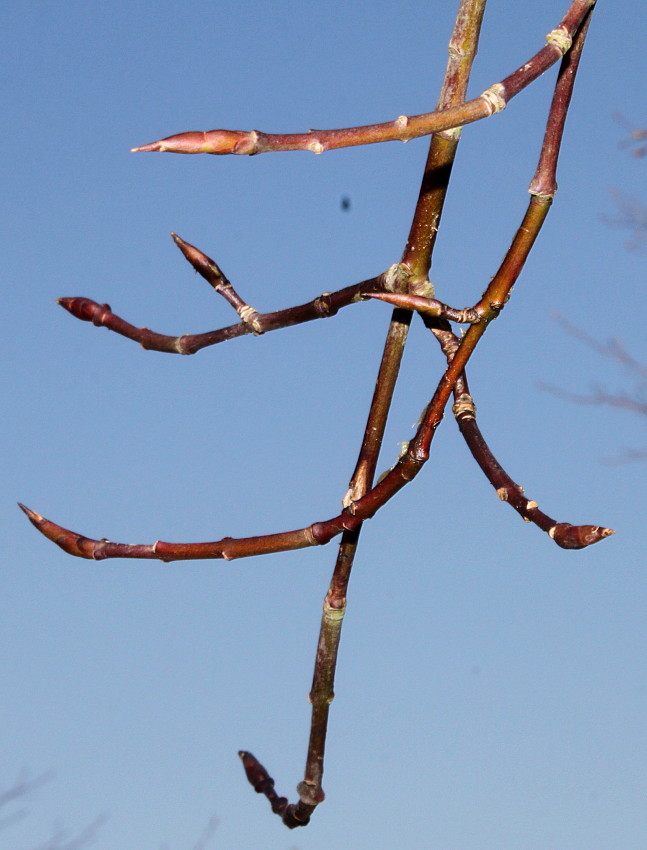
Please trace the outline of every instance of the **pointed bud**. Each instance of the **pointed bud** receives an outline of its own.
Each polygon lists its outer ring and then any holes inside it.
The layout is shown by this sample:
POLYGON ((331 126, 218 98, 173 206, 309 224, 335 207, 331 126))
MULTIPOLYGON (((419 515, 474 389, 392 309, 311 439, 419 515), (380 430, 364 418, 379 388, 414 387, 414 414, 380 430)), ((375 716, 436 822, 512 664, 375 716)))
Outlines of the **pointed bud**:
POLYGON ((189 263, 193 266, 195 270, 215 288, 220 286, 229 284, 229 282, 215 261, 194 246, 184 240, 172 231, 171 235, 175 243, 189 263))
POLYGON ((187 154, 207 153, 219 155, 230 154, 251 154, 255 152, 256 135, 245 131, 213 130, 211 131, 192 131, 170 136, 160 140, 131 149, 132 152, 169 152, 187 154))
POLYGON ((38 531, 69 554, 79 557, 92 559, 94 546, 97 541, 90 540, 70 530, 64 528, 49 520, 19 502, 18 505, 38 531))
POLYGON ((589 525, 575 526, 565 523, 560 523, 552 527, 548 533, 560 547, 567 549, 581 549, 593 544, 614 534, 614 530, 602 527, 589 525))

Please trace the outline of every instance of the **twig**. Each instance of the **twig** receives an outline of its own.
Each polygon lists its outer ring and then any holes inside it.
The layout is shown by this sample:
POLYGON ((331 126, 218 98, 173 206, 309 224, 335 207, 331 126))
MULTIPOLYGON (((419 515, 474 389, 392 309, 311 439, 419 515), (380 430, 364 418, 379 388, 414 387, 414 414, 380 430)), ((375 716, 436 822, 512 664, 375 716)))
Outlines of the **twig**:
POLYGON ((472 308, 467 308, 460 310, 451 307, 435 299, 407 293, 367 293, 367 297, 385 302, 404 309, 414 310, 420 313, 460 323, 466 323, 475 324, 481 321, 481 316, 472 308))
POLYGON ((190 154, 200 153, 253 155, 266 152, 301 150, 319 154, 332 149, 390 141, 405 141, 429 134, 448 130, 480 120, 504 109, 510 100, 560 59, 569 48, 573 35, 596 0, 574 0, 560 24, 546 36, 547 45, 503 80, 492 85, 478 97, 465 103, 435 112, 412 116, 400 116, 393 121, 365 126, 323 131, 315 130, 294 134, 269 134, 258 131, 234 131, 230 130, 192 131, 175 135, 131 149, 135 152, 157 151, 190 154))
POLYGON ((220 293, 239 315, 243 324, 249 327, 252 333, 259 334, 263 333, 262 324, 259 323, 259 314, 239 296, 231 283, 213 260, 194 246, 180 238, 177 234, 171 233, 172 238, 185 257, 199 274, 209 282, 216 292, 220 293))
MULTIPOLYGON (((495 457, 484 438, 476 421, 476 406, 470 392, 465 372, 459 376, 453 389, 454 399, 453 412, 460 430, 472 455, 496 491, 500 500, 509 503, 520 515, 524 521, 533 523, 550 536, 559 547, 566 549, 581 549, 615 533, 610 529, 602 529, 597 526, 574 526, 569 523, 559 523, 540 510, 536 501, 528 499, 524 494, 524 489, 511 478, 495 457)), ((437 339, 449 363, 460 344, 459 340, 448 326, 443 327, 428 320, 424 322, 437 339)))
POLYGON ((397 263, 381 275, 333 292, 325 292, 307 303, 268 313, 254 313, 253 324, 248 320, 216 330, 198 334, 186 334, 178 336, 164 335, 146 328, 139 328, 129 323, 114 313, 109 304, 101 304, 84 297, 65 297, 57 299, 60 305, 78 319, 90 322, 96 326, 106 328, 138 343, 145 349, 166 353, 190 355, 206 347, 252 333, 258 335, 271 331, 335 315, 342 308, 365 299, 367 292, 397 290, 409 276, 408 270, 397 263))

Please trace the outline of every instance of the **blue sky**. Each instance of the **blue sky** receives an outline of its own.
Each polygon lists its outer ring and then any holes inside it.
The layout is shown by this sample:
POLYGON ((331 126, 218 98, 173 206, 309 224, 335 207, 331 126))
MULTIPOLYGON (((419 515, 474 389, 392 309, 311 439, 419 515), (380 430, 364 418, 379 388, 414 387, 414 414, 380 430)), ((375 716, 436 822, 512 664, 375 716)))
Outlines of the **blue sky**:
MULTIPOLYGON (((379 273, 400 258, 427 149, 426 139, 327 153, 217 158, 128 153, 130 148, 182 130, 221 128, 291 131, 369 123, 430 110, 437 99, 455 3, 192 2, 24 2, 1 11, 5 176, 3 181, 5 397, 2 486, 0 789, 51 770, 54 776, 26 800, 27 816, 0 832, 0 848, 29 850, 61 826, 73 836, 102 813, 109 817, 91 844, 99 850, 192 850, 211 816, 219 820, 209 847, 225 850, 320 850, 340 841, 355 850, 423 847, 438 850, 642 850, 647 840, 647 771, 643 463, 609 463, 627 448, 645 447, 644 420, 615 410, 575 405, 538 389, 542 380, 586 392, 594 385, 632 391, 630 377, 565 333, 553 318, 557 312, 601 339, 619 337, 638 358, 645 352, 644 328, 635 307, 643 299, 645 256, 626 249, 628 234, 609 226, 612 190, 646 197, 645 165, 618 146, 626 134, 613 114, 646 124, 643 71, 646 37, 634 3, 599 0, 567 125, 554 208, 506 310, 486 336, 468 373, 482 430, 502 463, 548 513, 563 521, 609 525, 616 536, 584 552, 563 552, 498 500, 447 417, 426 470, 365 528, 349 595, 327 751, 326 800, 307 829, 290 834, 246 784, 236 750, 253 750, 291 800, 302 774, 309 722, 308 693, 321 607, 335 555, 335 546, 227 563, 88 562, 71 559, 38 535, 14 506, 17 500, 89 536, 133 541, 214 539, 295 528, 335 514, 356 459, 390 310, 378 302, 353 306, 333 319, 222 345, 185 358, 157 354, 71 317, 54 304, 58 296, 83 295, 107 303, 130 322, 168 333, 199 332, 232 322, 232 312, 188 266, 167 235, 172 230, 210 254, 258 311, 276 310, 379 273)), ((474 302, 494 272, 524 211, 554 77, 550 72, 499 115, 464 131, 431 276, 439 298, 460 307, 474 302)), ((534 54, 565 11, 566 0, 512 4, 490 1, 469 94, 476 95, 534 54)), ((390 466, 435 387, 442 360, 420 322, 414 322, 380 468, 390 466)))

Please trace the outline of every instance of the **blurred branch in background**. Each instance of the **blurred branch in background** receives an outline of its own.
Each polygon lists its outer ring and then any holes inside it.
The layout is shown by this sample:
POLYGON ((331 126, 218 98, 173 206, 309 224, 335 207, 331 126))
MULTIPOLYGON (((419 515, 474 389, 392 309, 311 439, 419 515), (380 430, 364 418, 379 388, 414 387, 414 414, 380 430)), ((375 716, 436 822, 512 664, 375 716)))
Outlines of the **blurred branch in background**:
MULTIPOLYGON (((53 774, 48 772, 31 779, 19 779, 12 785, 0 793, 0 832, 10 829, 14 825, 28 817, 29 811, 25 804, 33 793, 51 780, 53 774)), ((32 846, 29 850, 80 850, 84 847, 88 846, 100 828, 107 819, 107 815, 100 815, 95 820, 79 833, 71 836, 62 826, 54 826, 50 837, 40 844, 32 846)))
POLYGON ((612 189, 609 194, 616 209, 615 215, 604 216, 604 220, 612 226, 628 230, 631 235, 626 244, 628 249, 636 251, 644 250, 647 246, 647 204, 640 200, 617 189, 612 189))
POLYGON ((641 158, 647 154, 647 128, 642 127, 638 127, 628 120, 622 115, 616 112, 614 117, 618 124, 627 131, 628 135, 619 145, 623 148, 632 148, 631 153, 632 157, 641 158))
MULTIPOLYGON (((6 831, 29 816, 28 802, 30 797, 53 778, 53 772, 46 772, 32 779, 20 778, 4 790, 0 790, 0 833, 6 831)), ((70 833, 59 825, 55 825, 49 838, 38 844, 29 846, 24 850, 81 850, 91 844, 108 817, 103 813, 76 835, 70 833)), ((213 814, 209 819, 196 842, 192 845, 191 850, 207 850, 219 825, 219 818, 213 814)), ((2 844, 3 849, 9 846, 2 844)), ((165 846, 162 850, 168 850, 165 846)))
MULTIPOLYGON (((605 221, 610 224, 630 231, 631 237, 626 246, 632 250, 643 250, 647 244, 647 204, 643 201, 628 193, 617 189, 612 189, 609 194, 617 212, 613 215, 604 217, 605 221)), ((614 113, 614 119, 625 130, 627 135, 619 142, 619 147, 623 149, 630 149, 631 156, 638 159, 647 156, 647 128, 637 126, 618 113, 614 113)))
MULTIPOLYGON (((580 404, 608 406, 647 417, 647 362, 638 359, 628 351, 623 342, 616 338, 609 338, 602 342, 590 333, 571 323, 562 316, 556 314, 555 319, 566 332, 606 359, 623 367, 626 374, 633 384, 633 389, 625 391, 610 391, 596 384, 592 384, 590 391, 585 393, 567 390, 552 384, 542 382, 539 386, 555 395, 580 404)), ((605 216, 604 220, 611 225, 629 230, 632 237, 626 246, 631 250, 643 250, 647 245, 647 203, 616 189, 609 193, 617 209, 616 216, 605 216)), ((631 155, 636 158, 647 156, 647 128, 638 128, 617 112, 613 118, 627 131, 628 136, 619 143, 621 148, 631 148, 631 155)), ((616 458, 606 458, 603 462, 615 462, 647 458, 647 449, 624 449, 616 458)))
MULTIPOLYGON (((621 365, 633 383, 633 389, 629 391, 610 391, 596 384, 592 384, 588 392, 583 392, 568 390, 550 383, 540 382, 541 388, 557 396, 578 404, 603 405, 632 412, 647 417, 647 364, 635 358, 618 339, 610 338, 602 342, 581 328, 572 324, 560 315, 556 315, 555 320, 568 334, 579 340, 592 350, 609 361, 621 365)), ((604 459, 604 462, 617 462, 621 460, 633 460, 647 458, 647 450, 631 449, 623 449, 619 456, 604 459)))

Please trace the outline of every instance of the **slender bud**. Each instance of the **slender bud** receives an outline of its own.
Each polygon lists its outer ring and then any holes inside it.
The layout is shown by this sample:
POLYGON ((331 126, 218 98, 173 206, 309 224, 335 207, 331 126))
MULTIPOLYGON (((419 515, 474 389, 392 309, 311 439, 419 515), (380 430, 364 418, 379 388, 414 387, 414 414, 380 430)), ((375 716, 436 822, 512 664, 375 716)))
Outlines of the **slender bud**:
POLYGON ((220 155, 238 153, 253 153, 253 140, 250 133, 245 131, 214 130, 210 131, 192 131, 170 136, 160 140, 130 149, 134 152, 168 152, 188 154, 206 153, 220 155))

